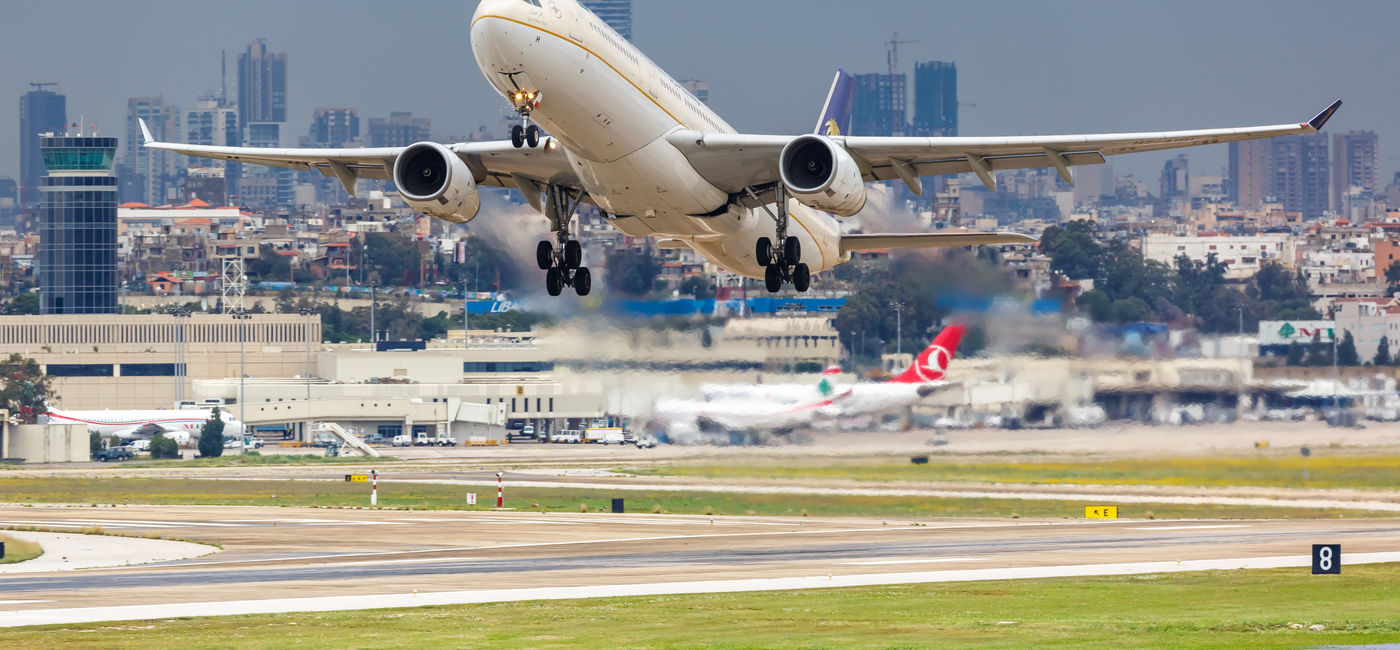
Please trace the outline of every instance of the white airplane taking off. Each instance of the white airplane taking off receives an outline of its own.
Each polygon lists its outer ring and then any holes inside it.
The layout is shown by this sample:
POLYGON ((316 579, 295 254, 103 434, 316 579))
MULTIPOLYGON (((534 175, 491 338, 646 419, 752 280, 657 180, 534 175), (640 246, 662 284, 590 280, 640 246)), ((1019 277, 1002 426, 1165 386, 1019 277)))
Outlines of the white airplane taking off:
MULTIPOLYGON (((200 431, 211 416, 211 409, 163 410, 125 410, 69 411, 50 409, 47 414, 50 423, 86 425, 89 431, 98 433, 105 438, 113 438, 124 441, 153 438, 157 434, 162 434, 183 446, 199 438, 200 431)), ((228 412, 221 411, 225 438, 242 438, 245 426, 228 412)))
POLYGON ((455 224, 470 222, 480 210, 479 186, 516 188, 550 221, 556 242, 540 241, 536 256, 551 296, 570 286, 581 296, 590 292, 591 275, 569 227, 579 202, 594 203, 611 225, 627 235, 657 237, 661 248, 691 248, 716 265, 745 276, 762 279, 773 293, 789 281, 797 291, 806 291, 813 275, 850 260, 854 250, 1035 243, 1035 238, 1015 233, 943 232, 896 234, 843 234, 838 218, 856 216, 866 203, 866 182, 897 179, 922 194, 921 176, 972 173, 993 189, 997 170, 1053 167, 1069 183, 1073 166, 1104 163, 1104 156, 1316 132, 1340 106, 1340 100, 1307 122, 1244 128, 1114 134, 994 137, 872 137, 848 136, 854 78, 839 70, 814 134, 793 135, 740 134, 591 12, 573 0, 483 0, 470 25, 471 46, 481 72, 523 118, 508 141, 443 144, 428 142, 389 148, 301 149, 205 146, 156 142, 142 121, 145 146, 195 156, 313 171, 337 178, 352 195, 358 178, 392 179, 409 207, 455 224))

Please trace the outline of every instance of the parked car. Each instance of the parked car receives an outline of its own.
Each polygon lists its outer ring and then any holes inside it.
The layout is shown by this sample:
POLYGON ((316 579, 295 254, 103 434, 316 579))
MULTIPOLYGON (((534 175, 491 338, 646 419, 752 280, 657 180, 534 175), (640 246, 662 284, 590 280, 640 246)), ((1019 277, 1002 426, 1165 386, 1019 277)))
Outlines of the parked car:
POLYGON ((397 447, 407 447, 413 445, 412 435, 406 434, 395 435, 392 441, 392 446, 397 447))
POLYGON ((102 449, 93 454, 93 459, 101 462, 130 460, 135 457, 131 450, 123 446, 119 446, 102 449))
POLYGON ((580 432, 577 430, 569 430, 565 429, 557 432, 550 437, 551 442, 563 444, 576 444, 580 442, 580 432))
POLYGON ((605 431, 600 441, 604 445, 616 444, 620 445, 626 443, 626 436, 624 432, 619 429, 605 431))
POLYGON ((127 443, 126 448, 133 452, 148 452, 150 447, 150 439, 141 439, 139 440, 134 440, 127 443))
POLYGON ((390 443, 389 438, 377 433, 366 435, 363 442, 368 445, 382 445, 390 443))
POLYGON ((658 442, 652 436, 644 435, 637 438, 635 442, 637 449, 655 448, 658 442))

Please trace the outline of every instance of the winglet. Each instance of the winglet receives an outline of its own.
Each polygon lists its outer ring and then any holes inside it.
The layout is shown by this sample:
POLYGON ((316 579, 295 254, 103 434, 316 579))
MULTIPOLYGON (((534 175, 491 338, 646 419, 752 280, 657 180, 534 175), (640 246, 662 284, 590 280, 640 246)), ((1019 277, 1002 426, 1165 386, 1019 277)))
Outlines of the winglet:
POLYGON ((144 144, 150 144, 155 141, 143 118, 138 118, 139 125, 143 136, 144 144))
POLYGON ((1307 125, 1316 131, 1321 130, 1325 124, 1342 104, 1340 98, 1324 110, 1308 121, 1307 125))

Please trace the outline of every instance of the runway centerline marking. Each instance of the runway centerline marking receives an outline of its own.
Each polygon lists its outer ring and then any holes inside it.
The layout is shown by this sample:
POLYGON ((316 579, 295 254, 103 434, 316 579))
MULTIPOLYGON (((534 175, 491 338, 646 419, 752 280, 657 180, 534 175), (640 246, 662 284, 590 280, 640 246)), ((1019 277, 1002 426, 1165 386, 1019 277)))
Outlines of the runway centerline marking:
POLYGON ((1128 530, 1147 531, 1167 531, 1188 530, 1211 529, 1236 528, 1246 528, 1250 526, 1243 524, 1222 524, 1220 525, 1193 525, 1134 527, 1127 528, 1128 530))

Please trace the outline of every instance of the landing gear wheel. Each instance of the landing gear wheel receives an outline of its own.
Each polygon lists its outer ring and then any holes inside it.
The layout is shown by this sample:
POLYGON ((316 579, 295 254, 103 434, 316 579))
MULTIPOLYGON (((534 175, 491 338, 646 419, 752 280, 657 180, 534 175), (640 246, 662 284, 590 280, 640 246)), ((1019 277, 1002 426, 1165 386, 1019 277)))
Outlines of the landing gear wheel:
POLYGON ((795 290, 799 292, 806 292, 810 286, 810 274, 809 267, 804 263, 799 263, 795 265, 792 274, 792 280, 795 290))
POLYGON ((792 265, 800 262, 801 252, 801 248, 798 239, 794 236, 790 236, 785 239, 783 249, 783 257, 786 264, 792 265))
POLYGON ((561 294, 564 284, 564 275, 562 270, 557 267, 552 267, 547 270, 546 277, 546 287, 547 291, 550 296, 557 296, 561 294))
POLYGON ((782 287, 782 280, 781 269, 776 265, 768 265, 765 270, 765 287, 769 293, 776 293, 780 291, 782 287))
POLYGON ((554 256, 552 244, 547 241, 540 241, 537 246, 537 264, 541 270, 547 270, 553 267, 554 256))
POLYGON ((524 147, 525 139, 524 126, 517 124, 512 127, 511 132, 511 142, 516 149, 524 147))
POLYGON ((591 273, 587 267, 579 267, 575 272, 573 280, 573 285, 577 295, 581 297, 589 295, 591 288, 591 273))
POLYGON ((578 269, 581 264, 581 259, 582 253, 581 244, 576 240, 570 240, 564 243, 564 267, 571 269, 578 269))
POLYGON ((757 240, 755 252, 758 264, 767 267, 772 260, 772 241, 767 237, 762 237, 757 240))
POLYGON ((539 143, 540 129, 535 124, 530 124, 524 131, 524 141, 527 146, 532 149, 537 147, 539 143))

